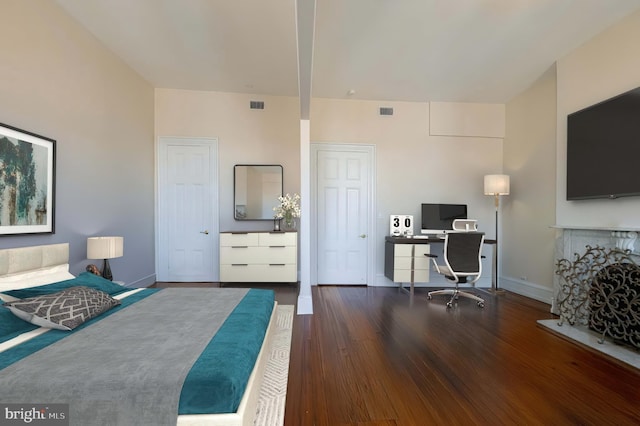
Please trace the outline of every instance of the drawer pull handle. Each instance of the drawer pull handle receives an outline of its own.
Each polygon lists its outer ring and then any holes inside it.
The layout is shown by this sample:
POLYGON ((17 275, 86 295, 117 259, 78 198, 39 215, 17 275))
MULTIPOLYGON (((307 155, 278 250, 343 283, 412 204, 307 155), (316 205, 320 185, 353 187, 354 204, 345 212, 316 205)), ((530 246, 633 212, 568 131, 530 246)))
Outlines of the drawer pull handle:
POLYGON ((247 232, 231 232, 232 235, 246 235, 249 233, 247 232))
POLYGON ((273 264, 269 264, 269 266, 285 266, 285 264, 283 263, 277 263, 279 264, 271 263, 273 264))
POLYGON ((276 245, 272 245, 268 247, 271 248, 284 248, 287 246, 282 245, 274 246, 276 245))
POLYGON ((248 264, 231 264, 231 266, 248 266, 248 264))
POLYGON ((231 248, 248 248, 248 246, 231 246, 231 248))

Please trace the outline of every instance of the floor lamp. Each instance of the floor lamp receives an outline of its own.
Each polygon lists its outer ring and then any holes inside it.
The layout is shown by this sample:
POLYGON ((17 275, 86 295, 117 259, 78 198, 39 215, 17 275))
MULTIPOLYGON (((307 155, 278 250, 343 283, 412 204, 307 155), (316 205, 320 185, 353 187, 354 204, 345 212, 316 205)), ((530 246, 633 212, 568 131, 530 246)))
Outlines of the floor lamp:
POLYGON ((509 195, 510 189, 510 179, 508 175, 496 174, 484 176, 484 195, 493 195, 495 198, 495 238, 496 242, 494 246, 494 261, 495 281, 492 285, 491 291, 495 293, 502 293, 505 291, 499 288, 499 286, 498 247, 499 242, 498 238, 499 220, 499 201, 501 195, 509 195))

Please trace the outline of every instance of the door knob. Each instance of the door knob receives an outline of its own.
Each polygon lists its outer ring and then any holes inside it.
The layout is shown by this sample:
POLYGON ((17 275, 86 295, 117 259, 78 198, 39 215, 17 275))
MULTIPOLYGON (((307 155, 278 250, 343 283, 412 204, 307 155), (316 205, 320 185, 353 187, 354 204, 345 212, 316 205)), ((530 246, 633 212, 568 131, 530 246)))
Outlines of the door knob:
POLYGON ((364 238, 363 239, 367 237, 367 235, 366 234, 362 234, 361 233, 360 238, 364 238))
POLYGON ((202 234, 208 235, 209 234, 208 230, 204 230, 206 231, 200 231, 201 235, 202 234))

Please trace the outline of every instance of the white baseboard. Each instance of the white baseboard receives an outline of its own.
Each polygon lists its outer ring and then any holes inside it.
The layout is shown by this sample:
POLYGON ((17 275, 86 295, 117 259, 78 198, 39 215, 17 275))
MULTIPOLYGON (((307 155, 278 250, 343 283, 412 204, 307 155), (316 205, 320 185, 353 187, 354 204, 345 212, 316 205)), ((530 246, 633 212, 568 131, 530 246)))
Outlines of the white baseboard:
MULTIPOLYGON (((553 293, 551 288, 527 281, 506 277, 501 277, 499 283, 501 288, 523 296, 531 298, 551 305, 553 293)), ((415 287, 453 287, 452 283, 447 281, 444 277, 438 275, 436 276, 430 276, 430 282, 426 283, 415 283, 415 287)), ((395 287, 399 285, 391 281, 383 274, 376 275, 376 280, 373 286, 382 287, 395 287)), ((481 277, 479 281, 475 284, 477 288, 491 288, 491 277, 481 277)))
POLYGON ((313 314, 313 305, 312 298, 309 294, 309 296, 305 296, 299 295, 298 298, 297 309, 297 313, 298 315, 302 315, 313 314))
MULTIPOLYGON (((454 287, 453 283, 449 282, 442 276, 436 273, 430 273, 429 282, 422 282, 413 284, 416 287, 454 287)), ((371 286, 382 287, 397 287, 399 284, 390 280, 383 274, 378 274, 375 281, 371 286)), ((489 277, 481 277, 478 281, 475 286, 479 288, 491 288, 491 282, 489 277)), ((405 282, 405 286, 409 284, 405 282)))
POLYGON ((125 284, 125 287, 130 288, 145 288, 149 287, 155 283, 156 281, 156 274, 152 274, 130 283, 125 284))
POLYGON ((523 296, 531 298, 550 305, 552 304, 553 290, 551 288, 534 283, 510 277, 501 277, 499 283, 501 288, 523 296))

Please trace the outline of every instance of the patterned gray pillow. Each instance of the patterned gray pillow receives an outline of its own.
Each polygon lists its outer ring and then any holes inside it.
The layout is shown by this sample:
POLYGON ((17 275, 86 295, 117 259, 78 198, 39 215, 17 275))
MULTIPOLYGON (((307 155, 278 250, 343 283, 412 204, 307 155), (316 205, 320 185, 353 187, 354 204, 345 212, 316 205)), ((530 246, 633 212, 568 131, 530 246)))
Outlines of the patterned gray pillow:
POLYGON ((3 304, 16 316, 35 325, 62 330, 72 330, 83 323, 120 304, 119 300, 113 298, 106 293, 95 289, 83 286, 75 286, 59 292, 10 302, 3 304))

